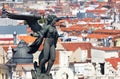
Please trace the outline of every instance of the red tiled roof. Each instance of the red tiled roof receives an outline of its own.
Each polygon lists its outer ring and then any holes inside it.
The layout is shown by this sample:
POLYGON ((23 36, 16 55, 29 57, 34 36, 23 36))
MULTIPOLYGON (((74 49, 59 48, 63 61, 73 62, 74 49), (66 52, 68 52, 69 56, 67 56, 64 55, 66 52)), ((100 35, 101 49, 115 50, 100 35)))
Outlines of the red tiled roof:
POLYGON ((102 34, 89 34, 85 37, 90 38, 94 38, 99 39, 106 38, 110 35, 102 34))
POLYGON ((83 20, 81 21, 90 22, 94 22, 95 19, 93 18, 84 18, 80 20, 83 20))
POLYGON ((93 27, 97 28, 101 27, 101 30, 104 26, 104 24, 81 24, 83 25, 79 24, 76 24, 72 26, 67 28, 61 28, 62 31, 75 31, 88 30, 88 28, 93 27))
POLYGON ((86 12, 98 13, 105 13, 106 11, 107 10, 96 9, 94 10, 87 10, 86 12))
POLYGON ((8 49, 9 46, 10 46, 14 49, 16 46, 16 45, 3 45, 3 48, 6 53, 7 53, 8 49))
POLYGON ((91 48, 92 47, 91 43, 84 43, 74 42, 76 43, 70 42, 72 43, 61 43, 66 50, 69 51, 74 51, 79 48, 83 49, 83 50, 87 49, 87 50, 91 48))
POLYGON ((60 55, 59 51, 56 51, 56 58, 54 64, 57 65, 61 62, 59 62, 60 56, 58 55, 60 55))
POLYGON ((109 58, 105 59, 107 62, 111 62, 109 63, 113 65, 112 66, 116 69, 117 69, 118 62, 120 62, 120 58, 109 58))
POLYGON ((10 41, 14 39, 15 38, 0 38, 1 41, 10 41))
POLYGON ((14 38, 8 38, 10 37, 6 38, 0 38, 0 45, 12 45, 14 42, 14 38))
POLYGON ((94 31, 93 32, 93 33, 97 33, 108 34, 120 34, 120 30, 111 30, 103 29, 99 29, 94 31))
POLYGON ((116 51, 120 50, 120 47, 93 47, 91 48, 101 50, 108 51, 116 51))
POLYGON ((87 30, 87 28, 81 27, 77 25, 74 25, 72 26, 66 29, 68 29, 78 31, 87 30))
POLYGON ((78 26, 79 25, 73 25, 73 26, 66 28, 61 28, 62 31, 78 31, 87 30, 87 28, 78 26))
POLYGON ((23 40, 27 43, 31 43, 34 42, 36 38, 31 36, 19 36, 17 37, 21 40, 23 40))
POLYGON ((97 23, 99 24, 88 24, 89 27, 104 27, 104 24, 103 24, 97 23))

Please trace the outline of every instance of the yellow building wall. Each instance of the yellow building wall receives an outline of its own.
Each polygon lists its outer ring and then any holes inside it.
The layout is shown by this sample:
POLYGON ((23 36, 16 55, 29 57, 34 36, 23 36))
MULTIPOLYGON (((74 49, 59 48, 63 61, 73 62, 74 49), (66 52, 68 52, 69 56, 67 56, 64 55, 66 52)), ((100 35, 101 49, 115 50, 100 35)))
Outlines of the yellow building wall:
POLYGON ((116 46, 120 46, 120 39, 117 39, 117 41, 116 46))
POLYGON ((9 72, 9 68, 8 67, 4 65, 0 65, 0 79, 8 79, 9 72))

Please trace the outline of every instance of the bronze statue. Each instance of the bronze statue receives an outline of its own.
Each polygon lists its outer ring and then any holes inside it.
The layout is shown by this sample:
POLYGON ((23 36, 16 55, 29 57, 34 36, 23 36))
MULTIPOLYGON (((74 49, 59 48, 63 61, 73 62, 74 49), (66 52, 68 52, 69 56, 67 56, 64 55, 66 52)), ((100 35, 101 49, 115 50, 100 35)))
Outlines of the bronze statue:
POLYGON ((37 21, 42 18, 40 17, 42 16, 31 15, 27 15, 15 14, 7 12, 7 14, 8 18, 20 20, 25 20, 31 28, 31 29, 36 33, 31 36, 35 36, 38 38, 29 46, 29 50, 28 53, 32 54, 36 52, 41 44, 43 40, 43 38, 45 38, 44 43, 44 47, 40 55, 39 56, 39 66, 35 63, 37 62, 34 62, 34 66, 35 70, 33 70, 30 72, 34 74, 31 75, 35 75, 33 77, 33 79, 45 79, 41 77, 45 76, 43 77, 45 77, 46 74, 47 77, 45 78, 51 79, 53 79, 49 77, 51 76, 50 73, 51 67, 53 66, 56 56, 56 52, 55 50, 57 42, 57 40, 59 36, 56 28, 55 23, 61 19, 58 18, 54 15, 48 15, 46 19, 46 22, 44 26, 40 26, 37 21), (47 68, 45 68, 45 64, 48 62, 47 68))

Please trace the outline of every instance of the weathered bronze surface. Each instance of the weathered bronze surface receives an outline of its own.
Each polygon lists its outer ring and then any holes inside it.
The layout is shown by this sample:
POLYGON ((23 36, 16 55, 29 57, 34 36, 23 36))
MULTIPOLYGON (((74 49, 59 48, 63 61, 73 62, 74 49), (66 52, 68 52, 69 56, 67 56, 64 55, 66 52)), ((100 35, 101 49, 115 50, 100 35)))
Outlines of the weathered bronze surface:
POLYGON ((44 25, 45 26, 40 26, 38 22, 39 19, 41 19, 41 16, 25 15, 15 14, 7 12, 8 18, 20 20, 25 20, 31 28, 35 33, 31 35, 37 37, 35 41, 30 45, 29 44, 29 48, 27 52, 27 53, 32 54, 36 52, 39 48, 39 47, 42 43, 44 38, 45 38, 44 42, 44 46, 42 50, 40 55, 39 56, 39 61, 38 65, 37 62, 34 62, 34 70, 31 70, 32 75, 32 79, 52 79, 52 74, 50 74, 51 67, 53 66, 56 56, 55 47, 56 49, 57 40, 59 36, 56 28, 55 23, 60 20, 61 19, 59 19, 54 15, 48 15, 46 19, 46 21, 44 25), (45 67, 45 65, 47 62, 47 67, 45 67))

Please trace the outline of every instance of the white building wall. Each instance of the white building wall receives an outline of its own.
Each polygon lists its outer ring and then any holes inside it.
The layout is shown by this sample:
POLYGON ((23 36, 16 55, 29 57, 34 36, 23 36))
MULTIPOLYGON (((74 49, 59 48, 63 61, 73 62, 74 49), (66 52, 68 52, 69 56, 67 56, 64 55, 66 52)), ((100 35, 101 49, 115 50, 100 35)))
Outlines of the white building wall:
POLYGON ((0 64, 3 64, 7 62, 6 55, 6 54, 2 46, 0 46, 0 64))
POLYGON ((81 50, 80 53, 80 58, 81 62, 85 62, 87 59, 88 54, 87 50, 81 50))
POLYGON ((91 61, 94 63, 104 63, 106 58, 112 58, 113 57, 118 58, 119 57, 118 52, 119 51, 106 51, 94 49, 91 49, 91 61))
POLYGON ((116 51, 109 51, 105 53, 105 58, 109 58, 113 57, 118 58, 119 56, 118 57, 118 52, 116 51))
POLYGON ((100 50, 92 49, 91 50, 91 62, 94 63, 104 63, 105 61, 105 52, 100 50))
POLYGON ((69 63, 68 59, 71 53, 72 55, 72 52, 70 51, 60 51, 60 67, 68 67, 68 63, 69 63))
POLYGON ((25 79, 32 79, 31 72, 26 72, 25 77, 25 79))
POLYGON ((79 75, 90 76, 96 75, 95 74, 95 70, 94 66, 90 63, 76 63, 74 64, 75 70, 75 74, 79 75))
POLYGON ((7 76, 8 78, 9 79, 8 74, 9 76, 9 71, 7 66, 5 65, 0 64, 0 79, 6 79, 7 76))

